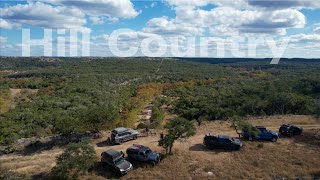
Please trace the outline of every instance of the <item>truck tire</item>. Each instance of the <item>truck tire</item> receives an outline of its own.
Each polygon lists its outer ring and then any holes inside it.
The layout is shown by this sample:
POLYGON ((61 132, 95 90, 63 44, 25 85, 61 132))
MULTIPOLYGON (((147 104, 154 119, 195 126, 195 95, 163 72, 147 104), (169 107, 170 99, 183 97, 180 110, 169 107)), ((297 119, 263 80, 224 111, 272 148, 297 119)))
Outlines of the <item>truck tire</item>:
POLYGON ((277 140, 278 139, 274 137, 270 140, 273 142, 276 142, 277 140))
POLYGON ((152 167, 153 167, 157 164, 156 163, 155 161, 151 161, 149 162, 152 167))

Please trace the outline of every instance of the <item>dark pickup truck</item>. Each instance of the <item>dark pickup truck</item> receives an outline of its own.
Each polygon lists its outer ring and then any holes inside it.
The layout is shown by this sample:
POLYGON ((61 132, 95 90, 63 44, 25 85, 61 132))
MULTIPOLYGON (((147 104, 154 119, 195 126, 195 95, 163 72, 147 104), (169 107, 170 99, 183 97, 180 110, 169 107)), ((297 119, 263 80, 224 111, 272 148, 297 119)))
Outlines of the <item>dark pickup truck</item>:
POLYGON ((303 129, 303 128, 295 126, 296 125, 288 124, 283 124, 279 129, 279 133, 284 136, 289 136, 289 137, 297 135, 300 135, 302 133, 303 129))
POLYGON ((112 170, 120 175, 123 175, 127 173, 133 169, 133 167, 131 163, 126 160, 125 160, 123 152, 119 152, 112 149, 106 151, 101 154, 101 161, 103 165, 109 166, 112 170))
POLYGON ((131 160, 137 161, 150 163, 153 166, 160 162, 160 154, 152 151, 151 149, 145 146, 141 145, 135 145, 134 143, 134 145, 128 148, 126 152, 130 161, 131 160))
POLYGON ((226 135, 215 135, 207 134, 206 136, 205 134, 204 140, 203 142, 205 146, 209 149, 222 149, 235 150, 239 150, 243 145, 243 143, 238 139, 232 138, 226 135))

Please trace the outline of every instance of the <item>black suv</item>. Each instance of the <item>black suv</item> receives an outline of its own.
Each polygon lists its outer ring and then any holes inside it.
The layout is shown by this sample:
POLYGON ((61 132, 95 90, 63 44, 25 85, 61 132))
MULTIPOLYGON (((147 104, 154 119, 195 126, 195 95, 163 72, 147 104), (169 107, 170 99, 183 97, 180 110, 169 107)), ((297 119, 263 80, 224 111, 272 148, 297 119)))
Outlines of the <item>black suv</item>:
POLYGON ((296 125, 288 124, 284 124, 279 128, 279 132, 281 135, 288 136, 300 135, 302 133, 303 129, 303 128, 295 126, 296 125))
POLYGON ((128 156, 129 159, 137 161, 145 162, 150 163, 153 167, 156 163, 160 162, 160 154, 152 151, 151 149, 145 146, 141 145, 135 145, 134 143, 134 145, 128 148, 126 152, 128 156))
POLYGON ((243 143, 238 139, 232 138, 226 135, 216 135, 206 134, 204 138, 204 142, 203 142, 206 147, 211 150, 214 149, 224 149, 235 150, 239 150, 243 145, 243 143))
POLYGON ((119 152, 112 149, 106 151, 101 154, 101 161, 103 165, 106 165, 113 169, 112 170, 120 175, 123 175, 127 173, 133 169, 133 167, 131 163, 126 160, 125 160, 123 152, 119 152))

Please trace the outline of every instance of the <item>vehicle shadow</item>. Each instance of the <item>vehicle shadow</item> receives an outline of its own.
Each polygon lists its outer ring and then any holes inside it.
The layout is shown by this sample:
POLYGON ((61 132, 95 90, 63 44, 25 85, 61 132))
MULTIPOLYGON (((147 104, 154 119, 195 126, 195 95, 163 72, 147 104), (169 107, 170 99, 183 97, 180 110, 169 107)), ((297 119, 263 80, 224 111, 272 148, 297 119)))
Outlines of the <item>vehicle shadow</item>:
POLYGON ((99 147, 103 147, 112 146, 114 145, 109 139, 101 142, 99 142, 95 144, 99 147))
POLYGON ((191 151, 199 151, 212 152, 216 153, 227 152, 236 151, 238 150, 223 149, 208 149, 205 145, 201 144, 195 144, 188 149, 191 151))
POLYGON ((105 177, 103 178, 110 179, 119 179, 121 176, 118 174, 114 172, 107 166, 103 165, 104 164, 100 162, 96 162, 96 163, 92 169, 91 168, 89 172, 96 174, 98 176, 105 177))
POLYGON ((48 138, 44 140, 37 140, 27 144, 28 145, 24 145, 23 149, 15 151, 17 152, 17 154, 26 155, 33 155, 33 154, 52 149, 56 147, 63 147, 71 143, 77 143, 86 138, 94 138, 94 136, 92 134, 88 133, 83 133, 81 134, 74 134, 67 136, 65 136, 59 135, 48 138))
POLYGON ((195 144, 190 147, 189 148, 190 151, 210 151, 207 147, 202 144, 195 144))
POLYGON ((320 147, 320 135, 319 130, 315 129, 312 129, 305 131, 300 135, 291 137, 286 137, 293 139, 294 142, 298 143, 305 144, 313 146, 320 147))
POLYGON ((32 155, 36 153, 40 153, 40 152, 52 149, 56 147, 63 147, 69 144, 70 143, 76 143, 82 140, 80 139, 76 139, 78 140, 72 140, 60 141, 58 142, 54 140, 51 140, 47 142, 43 142, 37 141, 28 145, 24 147, 24 149, 16 153, 20 154, 28 156, 28 155, 32 155))

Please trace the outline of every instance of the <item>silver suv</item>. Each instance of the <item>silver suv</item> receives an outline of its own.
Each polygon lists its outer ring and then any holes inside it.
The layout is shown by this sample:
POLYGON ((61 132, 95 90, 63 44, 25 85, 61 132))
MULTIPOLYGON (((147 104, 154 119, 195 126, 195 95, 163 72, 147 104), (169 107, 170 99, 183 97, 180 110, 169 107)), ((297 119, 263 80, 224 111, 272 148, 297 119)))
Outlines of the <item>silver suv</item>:
POLYGON ((139 132, 135 130, 128 128, 121 127, 113 130, 111 134, 111 141, 116 144, 120 144, 127 141, 137 139, 139 134, 139 132))

